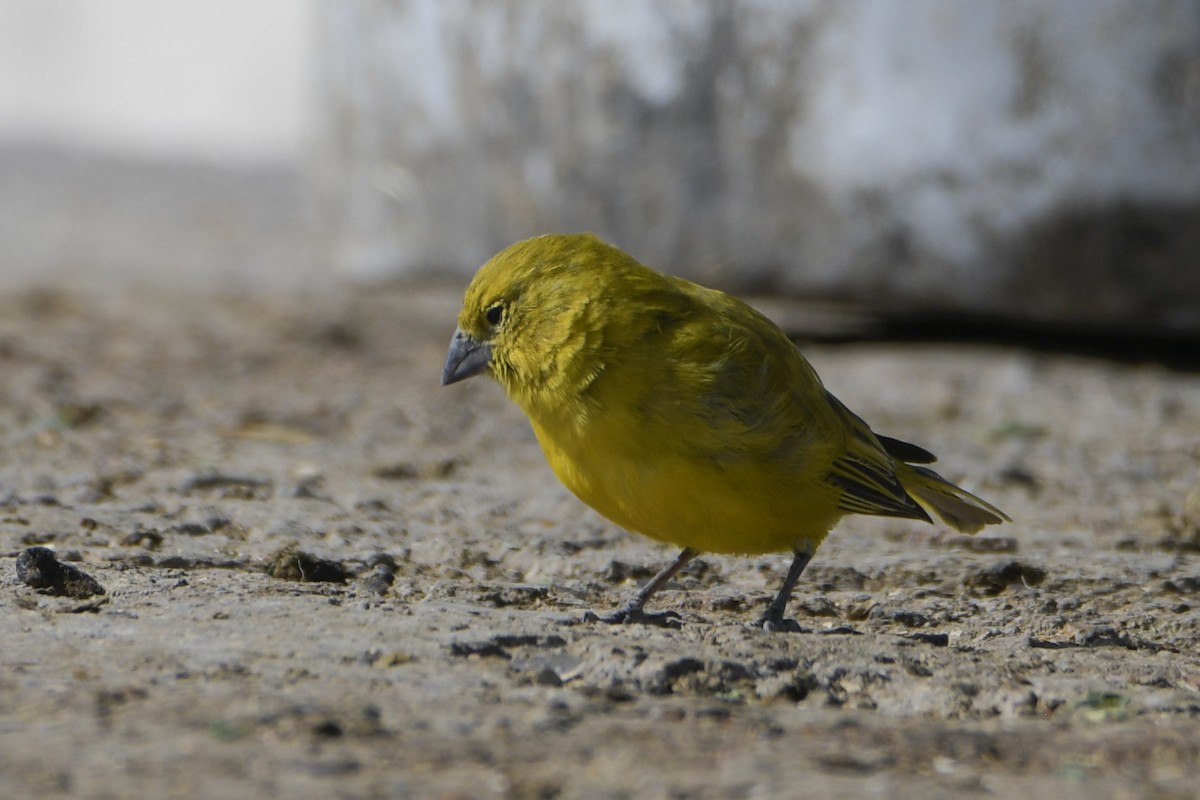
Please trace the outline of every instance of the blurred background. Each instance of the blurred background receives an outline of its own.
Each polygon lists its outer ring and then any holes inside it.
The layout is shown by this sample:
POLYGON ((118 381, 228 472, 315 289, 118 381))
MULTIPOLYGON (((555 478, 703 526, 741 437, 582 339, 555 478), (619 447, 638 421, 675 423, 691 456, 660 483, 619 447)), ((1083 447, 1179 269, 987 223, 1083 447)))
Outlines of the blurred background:
POLYGON ((306 175, 317 110, 315 77, 317 5, 313 0, 174 0, 0 0, 0 242, 0 288, 42 286, 112 290, 140 286, 209 290, 298 287, 329 272, 304 239, 311 206, 306 175))
POLYGON ((0 0, 0 286, 167 286, 219 290, 312 288, 333 280, 369 281, 435 273, 464 281, 488 255, 513 240, 552 230, 593 230, 658 268, 743 292, 847 301, 885 316, 951 318, 1190 336, 1200 331, 1200 3, 1195 0, 1016 0, 1003 4, 946 0, 760 0, 560 2, 556 0, 260 0, 252 4, 224 0, 0 0))

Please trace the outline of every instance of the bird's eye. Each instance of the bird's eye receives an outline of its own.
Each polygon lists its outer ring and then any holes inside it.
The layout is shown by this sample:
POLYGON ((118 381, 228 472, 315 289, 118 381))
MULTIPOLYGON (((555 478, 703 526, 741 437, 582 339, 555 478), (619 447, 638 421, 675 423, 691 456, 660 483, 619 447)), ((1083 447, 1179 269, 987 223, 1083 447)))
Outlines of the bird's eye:
POLYGON ((502 305, 494 305, 485 311, 485 317, 490 325, 495 326, 499 324, 503 318, 504 309, 502 305))

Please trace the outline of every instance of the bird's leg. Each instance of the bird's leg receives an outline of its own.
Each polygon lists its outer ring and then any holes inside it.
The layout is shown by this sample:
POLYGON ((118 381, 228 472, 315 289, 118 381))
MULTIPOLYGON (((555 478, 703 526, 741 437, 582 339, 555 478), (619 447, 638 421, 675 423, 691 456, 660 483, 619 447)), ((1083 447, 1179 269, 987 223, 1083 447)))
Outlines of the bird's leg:
POLYGON ((698 555, 697 551, 690 548, 684 548, 672 563, 660 571, 642 587, 634 597, 611 614, 601 617, 589 611, 585 616, 585 621, 599 621, 612 624, 627 623, 653 624, 668 627, 678 626, 678 615, 673 612, 665 612, 658 614, 649 614, 643 610, 645 603, 687 564, 698 555))
POLYGON ((795 632, 799 630, 799 625, 793 620, 788 620, 784 618, 785 609, 798 579, 813 556, 814 548, 807 543, 795 551, 794 559, 777 594, 757 623, 766 631, 795 632))

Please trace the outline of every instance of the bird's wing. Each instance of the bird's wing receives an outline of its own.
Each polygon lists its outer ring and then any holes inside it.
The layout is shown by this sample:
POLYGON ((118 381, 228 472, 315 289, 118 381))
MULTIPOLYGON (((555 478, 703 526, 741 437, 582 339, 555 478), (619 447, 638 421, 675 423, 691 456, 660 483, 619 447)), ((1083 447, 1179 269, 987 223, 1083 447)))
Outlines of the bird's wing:
POLYGON ((824 481, 844 491, 838 507, 850 513, 907 518, 932 521, 924 509, 913 500, 900 481, 889 449, 921 459, 933 459, 932 455, 920 448, 892 439, 882 442, 862 419, 853 413, 833 395, 826 392, 827 401, 844 423, 847 432, 845 452, 834 459, 824 481))
POLYGON ((786 473, 795 465, 823 461, 840 425, 826 407, 820 379, 782 332, 753 309, 723 294, 693 291, 685 294, 686 306, 674 323, 661 328, 661 348, 670 374, 667 380, 648 386, 648 393, 657 397, 650 405, 675 408, 680 418, 692 420, 690 444, 694 454, 724 462, 752 462, 786 473))
POLYGON ((654 374, 641 375, 635 383, 642 389, 637 407, 687 432, 672 444, 693 456, 724 464, 753 463, 762 468, 764 475, 801 474, 808 472, 840 492, 838 507, 847 512, 928 520, 926 512, 910 497, 897 477, 893 457, 925 464, 934 457, 923 449, 892 439, 881 441, 864 422, 825 390, 817 374, 782 331, 752 308, 726 295, 680 283, 675 290, 641 297, 646 309, 653 309, 654 328, 642 334, 641 344, 656 354, 654 374))

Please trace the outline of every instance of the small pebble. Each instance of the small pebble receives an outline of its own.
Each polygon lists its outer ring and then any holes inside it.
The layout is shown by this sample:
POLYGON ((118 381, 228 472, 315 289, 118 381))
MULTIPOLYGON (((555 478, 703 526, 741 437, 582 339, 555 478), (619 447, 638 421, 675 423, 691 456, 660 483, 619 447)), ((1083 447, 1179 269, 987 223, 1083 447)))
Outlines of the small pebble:
POLYGON ((89 575, 70 565, 58 561, 53 551, 45 547, 36 546, 27 548, 17 559, 16 564, 17 575, 20 580, 36 590, 49 594, 83 599, 95 595, 103 595, 107 592, 102 585, 89 575))

